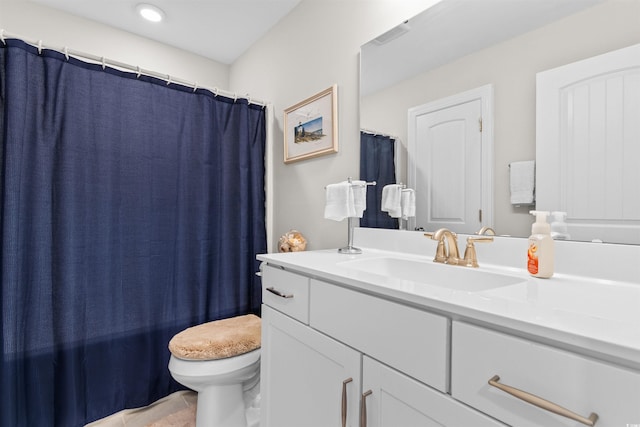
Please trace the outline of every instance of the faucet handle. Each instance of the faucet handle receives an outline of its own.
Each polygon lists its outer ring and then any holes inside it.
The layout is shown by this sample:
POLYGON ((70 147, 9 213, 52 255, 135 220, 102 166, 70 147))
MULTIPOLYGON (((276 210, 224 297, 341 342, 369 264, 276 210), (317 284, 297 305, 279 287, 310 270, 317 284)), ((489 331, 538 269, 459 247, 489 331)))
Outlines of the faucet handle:
POLYGON ((491 242, 494 240, 492 236, 471 236, 467 238, 467 244, 465 250, 464 258, 462 264, 466 266, 471 267, 477 268, 479 266, 477 260, 477 256, 474 244, 474 242, 478 242, 482 243, 491 242))
POLYGON ((475 234, 480 235, 491 235, 495 236, 496 234, 494 229, 490 227, 486 226, 484 226, 475 234))
POLYGON ((491 242, 494 240, 494 236, 469 236, 467 239, 467 241, 476 242, 482 242, 480 243, 487 242, 491 242))

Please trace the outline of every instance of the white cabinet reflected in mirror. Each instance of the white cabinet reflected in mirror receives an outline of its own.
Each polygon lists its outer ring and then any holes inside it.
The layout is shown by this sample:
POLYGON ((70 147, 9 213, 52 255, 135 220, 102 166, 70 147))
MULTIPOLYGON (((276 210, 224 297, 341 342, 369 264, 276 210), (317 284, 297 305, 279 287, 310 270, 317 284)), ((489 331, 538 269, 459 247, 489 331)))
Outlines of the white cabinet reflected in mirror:
MULTIPOLYGON (((400 149, 396 160, 398 181, 408 182, 408 164, 413 154, 406 152, 409 139, 408 115, 409 109, 491 84, 494 90, 494 105, 493 152, 489 166, 493 183, 490 189, 483 189, 483 199, 493 194, 491 224, 499 234, 528 237, 532 220, 529 214, 530 206, 515 206, 510 203, 509 178, 509 163, 536 159, 536 75, 541 72, 635 44, 640 43, 638 24, 640 13, 640 0, 485 0, 444 0, 421 14, 404 22, 399 36, 385 43, 372 41, 361 48, 361 128, 397 136, 400 149)), ((608 241, 607 237, 582 235, 579 239, 590 240, 598 238, 608 241)), ((640 244, 640 236, 628 242, 640 244)), ((559 206, 548 209, 563 210, 559 206)))

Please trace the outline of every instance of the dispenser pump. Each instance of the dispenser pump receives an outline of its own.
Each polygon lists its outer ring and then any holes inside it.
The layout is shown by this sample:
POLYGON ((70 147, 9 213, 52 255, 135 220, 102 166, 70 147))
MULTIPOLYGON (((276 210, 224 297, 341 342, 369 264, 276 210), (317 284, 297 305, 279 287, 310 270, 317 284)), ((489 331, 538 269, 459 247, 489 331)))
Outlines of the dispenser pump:
POLYGON ((546 218, 550 215, 548 211, 537 211, 533 210, 529 213, 536 216, 536 221, 532 225, 532 234, 550 234, 551 228, 546 218))

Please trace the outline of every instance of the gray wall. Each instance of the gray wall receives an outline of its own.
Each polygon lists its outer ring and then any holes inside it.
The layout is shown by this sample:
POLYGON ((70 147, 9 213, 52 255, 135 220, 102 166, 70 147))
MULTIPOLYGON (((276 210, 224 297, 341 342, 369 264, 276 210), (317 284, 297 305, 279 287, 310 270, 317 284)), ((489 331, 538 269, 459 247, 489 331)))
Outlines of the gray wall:
POLYGON ((347 240, 347 221, 337 222, 324 219, 324 187, 328 184, 345 180, 349 176, 357 178, 359 173, 359 50, 361 45, 424 9, 436 1, 386 0, 303 0, 300 5, 231 66, 231 89, 247 91, 261 98, 271 100, 274 106, 273 157, 269 165, 274 175, 273 196, 273 232, 276 243, 278 237, 294 227, 307 237, 309 249, 323 249, 344 246, 347 240), (283 110, 334 84, 338 84, 339 138, 339 152, 290 164, 283 164, 283 110))

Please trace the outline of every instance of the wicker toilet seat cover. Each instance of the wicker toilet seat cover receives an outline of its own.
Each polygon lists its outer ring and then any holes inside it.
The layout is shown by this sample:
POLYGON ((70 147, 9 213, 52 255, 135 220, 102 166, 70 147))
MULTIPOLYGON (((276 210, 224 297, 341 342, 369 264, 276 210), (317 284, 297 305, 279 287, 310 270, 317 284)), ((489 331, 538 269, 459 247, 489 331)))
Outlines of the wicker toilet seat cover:
POLYGON ((200 360, 212 360, 226 358, 241 355, 261 347, 261 318, 252 314, 214 321, 188 328, 174 336, 169 343, 169 349, 173 355, 181 359, 200 360))

